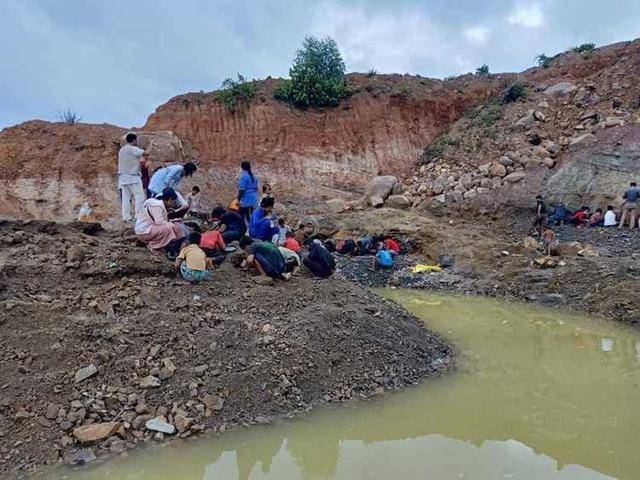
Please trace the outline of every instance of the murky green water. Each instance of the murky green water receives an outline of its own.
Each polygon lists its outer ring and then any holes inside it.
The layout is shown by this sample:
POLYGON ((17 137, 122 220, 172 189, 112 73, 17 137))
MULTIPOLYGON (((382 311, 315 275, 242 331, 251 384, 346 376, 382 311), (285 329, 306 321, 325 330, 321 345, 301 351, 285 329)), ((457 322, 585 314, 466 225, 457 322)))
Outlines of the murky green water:
POLYGON ((321 409, 304 418, 275 425, 245 429, 217 437, 138 450, 128 456, 76 472, 56 471, 56 479, 62 474, 74 479, 170 480, 212 479, 482 479, 640 479, 640 333, 620 325, 550 310, 480 298, 442 296, 404 291, 385 291, 385 295, 401 303, 455 343, 461 352, 458 371, 444 378, 427 382, 422 386, 351 406, 321 409))

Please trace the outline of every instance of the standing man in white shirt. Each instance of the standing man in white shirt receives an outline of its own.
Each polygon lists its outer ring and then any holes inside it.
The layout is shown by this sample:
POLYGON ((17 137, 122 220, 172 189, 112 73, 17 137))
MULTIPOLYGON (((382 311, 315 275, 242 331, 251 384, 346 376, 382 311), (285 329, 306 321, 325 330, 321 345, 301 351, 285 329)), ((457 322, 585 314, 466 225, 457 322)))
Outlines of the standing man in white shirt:
POLYGON ((145 151, 137 146, 137 136, 133 133, 126 134, 126 144, 119 150, 118 157, 118 187, 121 193, 122 211, 122 220, 126 222, 131 221, 131 201, 133 198, 135 209, 134 214, 137 219, 138 213, 141 210, 146 199, 143 189, 141 177, 141 165, 145 165, 145 159, 143 156, 145 151))

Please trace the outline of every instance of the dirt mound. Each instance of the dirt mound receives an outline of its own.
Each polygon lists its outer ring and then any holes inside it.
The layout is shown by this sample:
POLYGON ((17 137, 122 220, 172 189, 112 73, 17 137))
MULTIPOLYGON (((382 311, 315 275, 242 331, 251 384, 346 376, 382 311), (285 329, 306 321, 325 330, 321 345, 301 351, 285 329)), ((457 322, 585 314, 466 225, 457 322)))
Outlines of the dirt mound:
POLYGON ((168 261, 152 255, 132 239, 101 230, 94 224, 61 224, 33 221, 20 223, 5 222, 0 226, 0 348, 4 354, 0 367, 0 476, 14 470, 31 470, 40 464, 80 459, 79 447, 90 447, 95 452, 119 452, 141 442, 173 436, 186 437, 206 429, 223 430, 237 424, 267 422, 271 416, 303 411, 321 402, 340 402, 419 382, 422 377, 437 373, 452 353, 450 347, 403 310, 355 285, 336 280, 316 280, 302 276, 269 288, 252 284, 249 274, 224 263, 210 283, 192 286, 177 282, 168 261), (178 429, 174 435, 160 434, 152 428, 178 429), (156 417, 167 423, 147 422, 156 417))
MULTIPOLYGON (((72 125, 34 120, 0 131, 0 192, 0 214, 17 218, 60 218, 71 219, 77 216, 78 209, 85 202, 89 202, 99 219, 111 217, 119 211, 116 181, 117 153, 127 130, 113 125, 76 124, 72 125)), ((149 158, 152 169, 170 162, 181 161, 193 156, 188 146, 172 133, 164 131, 137 131, 141 147, 149 150, 149 158)))

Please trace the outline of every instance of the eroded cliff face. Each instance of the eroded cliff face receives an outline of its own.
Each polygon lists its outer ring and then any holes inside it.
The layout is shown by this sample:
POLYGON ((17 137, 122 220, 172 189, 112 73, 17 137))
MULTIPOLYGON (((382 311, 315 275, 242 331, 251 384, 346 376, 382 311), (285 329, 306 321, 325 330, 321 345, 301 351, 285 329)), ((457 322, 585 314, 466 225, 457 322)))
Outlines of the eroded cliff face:
POLYGON ((269 79, 263 83, 255 100, 246 107, 233 112, 218 101, 215 93, 182 95, 159 107, 149 118, 144 128, 152 130, 170 130, 191 143, 199 153, 199 163, 222 188, 235 183, 239 162, 244 158, 253 160, 262 179, 271 182, 280 193, 312 197, 324 196, 328 197, 361 191, 367 180, 378 174, 393 174, 402 177, 413 171, 418 155, 426 145, 472 105, 489 97, 501 83, 501 79, 482 81, 469 77, 464 88, 460 84, 400 75, 372 76, 355 74, 349 76, 349 86, 353 93, 336 108, 299 110, 273 99, 272 91, 278 81, 269 79))
MULTIPOLYGON (((0 131, 0 215, 21 218, 41 218, 74 219, 83 202, 88 202, 99 220, 117 216, 119 201, 116 179, 117 163, 117 153, 127 130, 112 125, 66 124, 34 120, 0 131)), ((142 148, 148 149, 151 162, 156 165, 183 160, 189 155, 183 143, 170 132, 142 132, 138 131, 139 143, 142 148)))

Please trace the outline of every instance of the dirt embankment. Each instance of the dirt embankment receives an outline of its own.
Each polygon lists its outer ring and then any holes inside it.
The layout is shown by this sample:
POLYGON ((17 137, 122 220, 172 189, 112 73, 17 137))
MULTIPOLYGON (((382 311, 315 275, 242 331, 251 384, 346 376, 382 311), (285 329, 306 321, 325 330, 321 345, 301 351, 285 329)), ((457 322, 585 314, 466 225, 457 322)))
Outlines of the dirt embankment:
POLYGON ((405 311, 348 282, 297 277, 273 287, 255 286, 247 273, 224 264, 209 283, 189 287, 177 281, 168 262, 118 234, 95 230, 88 224, 69 225, 39 222, 3 222, 0 227, 0 348, 3 353, 0 368, 0 476, 32 470, 44 464, 78 460, 107 451, 119 453, 139 443, 164 437, 146 422, 159 416, 176 433, 165 437, 187 437, 208 429, 224 430, 238 424, 267 422, 272 416, 302 412, 322 402, 341 402, 413 384, 444 369, 453 350, 405 311))

